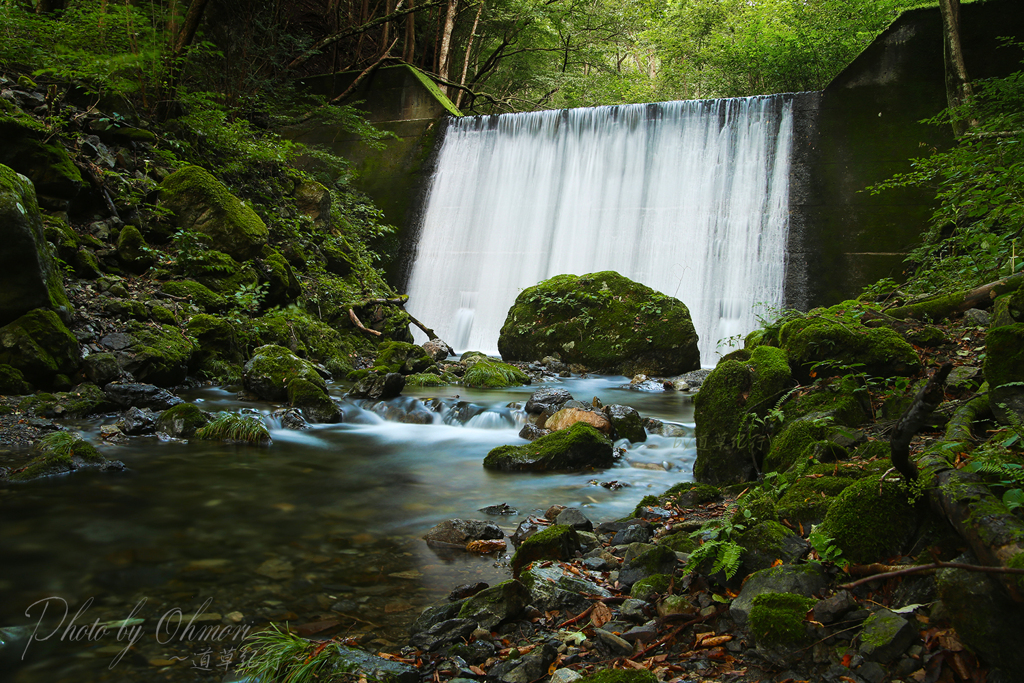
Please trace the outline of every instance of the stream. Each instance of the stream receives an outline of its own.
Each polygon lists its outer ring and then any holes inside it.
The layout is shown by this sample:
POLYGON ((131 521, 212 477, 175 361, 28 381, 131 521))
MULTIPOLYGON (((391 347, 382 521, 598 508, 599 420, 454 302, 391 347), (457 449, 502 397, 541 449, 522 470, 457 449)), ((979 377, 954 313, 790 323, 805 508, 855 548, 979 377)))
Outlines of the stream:
MULTIPOLYGON (((269 621, 299 625, 302 635, 346 633, 371 651, 396 650, 406 644, 409 625, 425 606, 442 600, 457 584, 508 579, 507 558, 431 549, 420 537, 435 524, 454 517, 491 520, 509 535, 526 516, 556 504, 580 507, 595 523, 627 516, 642 497, 690 479, 695 455, 691 397, 675 392, 644 393, 627 389, 627 377, 569 377, 557 383, 579 400, 632 405, 642 415, 681 425, 681 437, 650 436, 644 444, 621 443, 627 454, 610 470, 570 474, 503 473, 483 470, 482 459, 494 446, 524 442, 517 434, 526 415, 509 403, 523 403, 539 385, 500 390, 408 389, 402 396, 372 410, 344 400, 345 423, 295 431, 281 429, 272 416, 274 405, 243 402, 227 389, 204 389, 181 395, 208 411, 247 409, 260 412, 271 428, 273 444, 264 448, 205 442, 164 442, 155 437, 137 437, 122 446, 100 445, 104 454, 126 464, 124 473, 84 472, 0 488, 0 679, 21 683, 69 681, 222 681, 239 658, 241 637, 269 621), (398 408, 414 411, 430 424, 406 424, 384 419, 398 408), (519 513, 489 517, 478 509, 504 502, 519 513)), ((97 444, 99 428, 115 418, 68 422, 97 444)), ((334 385, 331 394, 340 399, 346 387, 334 385)))

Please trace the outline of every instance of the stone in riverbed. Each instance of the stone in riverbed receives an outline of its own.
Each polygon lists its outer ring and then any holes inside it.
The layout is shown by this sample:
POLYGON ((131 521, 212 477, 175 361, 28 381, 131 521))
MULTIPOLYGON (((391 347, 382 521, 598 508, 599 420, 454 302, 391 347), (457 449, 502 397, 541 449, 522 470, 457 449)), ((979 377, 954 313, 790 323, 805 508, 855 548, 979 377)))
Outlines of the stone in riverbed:
POLYGON ((484 468, 506 471, 576 471, 591 468, 606 468, 615 464, 611 441, 592 426, 585 423, 575 423, 569 428, 553 432, 523 446, 501 446, 490 451, 484 460, 484 468))
POLYGON ((504 537, 502 530, 493 523, 484 521, 459 519, 457 518, 444 521, 430 529, 422 538, 429 543, 438 543, 463 546, 472 541, 499 539, 504 537))
POLYGON ((514 576, 519 576, 521 570, 534 561, 546 559, 567 560, 574 558, 578 552, 582 552, 582 547, 578 533, 571 526, 553 525, 544 530, 532 535, 525 540, 513 556, 511 566, 514 576))
POLYGON ((604 406, 603 412, 612 425, 616 438, 624 438, 634 443, 646 441, 646 434, 641 416, 635 409, 629 406, 617 404, 604 406))
POLYGON ((499 624, 519 616, 524 610, 531 598, 529 590, 519 581, 513 579, 502 582, 467 599, 459 611, 458 619, 470 619, 483 628, 492 629, 499 624))
POLYGON ((102 389, 109 400, 119 406, 126 408, 134 406, 141 408, 150 408, 154 410, 165 410, 184 401, 166 390, 150 384, 126 383, 128 384, 108 384, 102 389))
POLYGON ((574 408, 565 407, 544 421, 544 428, 553 431, 565 429, 579 422, 587 423, 605 435, 611 435, 613 430, 611 422, 603 413, 572 407, 574 408))
POLYGON ((347 394, 350 398, 365 398, 373 400, 385 400, 394 398, 400 395, 405 386, 405 377, 399 373, 379 374, 375 372, 370 372, 355 385, 347 394))
POLYGON ((525 409, 527 413, 535 415, 544 414, 552 415, 558 411, 568 401, 573 399, 571 393, 564 389, 552 387, 545 387, 534 392, 526 403, 525 409))

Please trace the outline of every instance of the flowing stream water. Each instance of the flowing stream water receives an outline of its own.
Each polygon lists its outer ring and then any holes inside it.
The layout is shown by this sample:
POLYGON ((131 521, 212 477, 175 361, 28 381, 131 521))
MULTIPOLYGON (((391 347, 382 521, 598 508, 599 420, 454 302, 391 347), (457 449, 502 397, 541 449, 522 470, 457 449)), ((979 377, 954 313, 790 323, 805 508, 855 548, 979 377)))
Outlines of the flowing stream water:
POLYGON ((641 104, 453 119, 448 125, 427 196, 409 287, 409 309, 456 349, 495 352, 500 328, 518 292, 554 275, 612 270, 683 301, 689 307, 699 338, 703 365, 714 365, 719 342, 755 328, 759 305, 777 307, 782 304, 788 224, 789 167, 792 132, 791 101, 782 95, 761 97, 641 104))
MULTIPOLYGON (((525 516, 556 503, 580 508, 596 522, 624 517, 642 497, 691 478, 694 449, 689 398, 676 392, 646 393, 626 390, 624 377, 576 377, 558 382, 580 400, 633 405, 643 415, 679 424, 681 437, 650 436, 646 444, 624 444, 627 455, 609 470, 580 473, 513 474, 484 471, 481 462, 491 447, 524 441, 516 436, 524 414, 509 403, 523 403, 538 386, 486 391, 461 388, 412 390, 387 404, 362 406, 343 400, 345 423, 297 431, 280 429, 271 416, 273 405, 240 402, 230 390, 208 389, 184 396, 207 410, 257 410, 272 427, 273 445, 261 448, 195 441, 184 445, 141 436, 122 446, 101 446, 105 454, 128 465, 124 473, 85 471, 0 489, 0 680, 22 683, 73 681, 223 680, 225 660, 237 656, 235 640, 212 642, 197 628, 283 622, 301 624, 322 621, 363 636, 370 650, 404 646, 409 622, 427 605, 441 600, 455 584, 507 579, 508 569, 494 558, 431 549, 420 537, 432 526, 451 517, 490 519, 510 533, 525 516), (68 629, 77 612, 76 626, 143 618, 136 647, 119 659, 129 634, 116 623, 105 632, 68 629), (26 650, 1 644, 13 638, 3 627, 34 626, 47 605, 47 618, 26 650), (170 628, 176 608, 187 616, 205 612, 192 630, 170 628), (506 502, 520 513, 489 518, 477 509, 506 502), (382 418, 411 412, 430 424, 401 423, 382 418), (62 615, 65 600, 70 611, 58 631, 52 618, 62 615), (615 491, 599 485, 612 480, 628 485, 615 491)), ((112 418, 68 424, 97 442, 99 426, 112 418)))

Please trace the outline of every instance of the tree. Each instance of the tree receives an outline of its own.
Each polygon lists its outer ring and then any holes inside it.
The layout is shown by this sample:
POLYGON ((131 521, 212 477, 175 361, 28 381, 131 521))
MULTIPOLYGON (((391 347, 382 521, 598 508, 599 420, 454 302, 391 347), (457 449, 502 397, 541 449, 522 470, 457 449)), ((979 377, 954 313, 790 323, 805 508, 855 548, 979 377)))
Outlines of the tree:
POLYGON ((938 0, 943 24, 943 42, 946 89, 949 108, 953 113, 952 124, 955 135, 960 136, 973 124, 969 119, 955 113, 971 100, 973 94, 964 59, 960 36, 960 0, 938 0))

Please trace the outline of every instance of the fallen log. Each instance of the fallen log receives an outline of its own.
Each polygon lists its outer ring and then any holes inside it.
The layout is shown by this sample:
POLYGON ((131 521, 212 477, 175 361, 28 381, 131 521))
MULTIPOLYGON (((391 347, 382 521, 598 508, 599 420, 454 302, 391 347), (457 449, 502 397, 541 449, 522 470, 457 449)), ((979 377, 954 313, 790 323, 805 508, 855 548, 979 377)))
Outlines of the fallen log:
MULTIPOLYGON (((849 590, 868 583, 907 575, 923 573, 931 573, 939 569, 947 568, 986 573, 1017 575, 1024 575, 1024 569, 978 565, 953 562, 936 561, 928 564, 905 567, 881 573, 877 573, 855 581, 840 585, 840 589, 849 590)), ((851 568, 851 573, 855 573, 855 568, 851 568)))
POLYGON ((1016 291, 1024 282, 1024 273, 1019 273, 972 289, 928 298, 920 301, 886 310, 887 314, 893 318, 937 321, 956 313, 962 313, 972 308, 984 308, 990 306, 993 300, 1000 295, 1016 291))
POLYGON ((899 419, 890 439, 891 460, 894 466, 908 482, 915 481, 918 477, 917 469, 910 459, 910 442, 944 398, 943 385, 953 367, 951 363, 946 363, 935 372, 924 387, 919 391, 911 405, 899 419))

